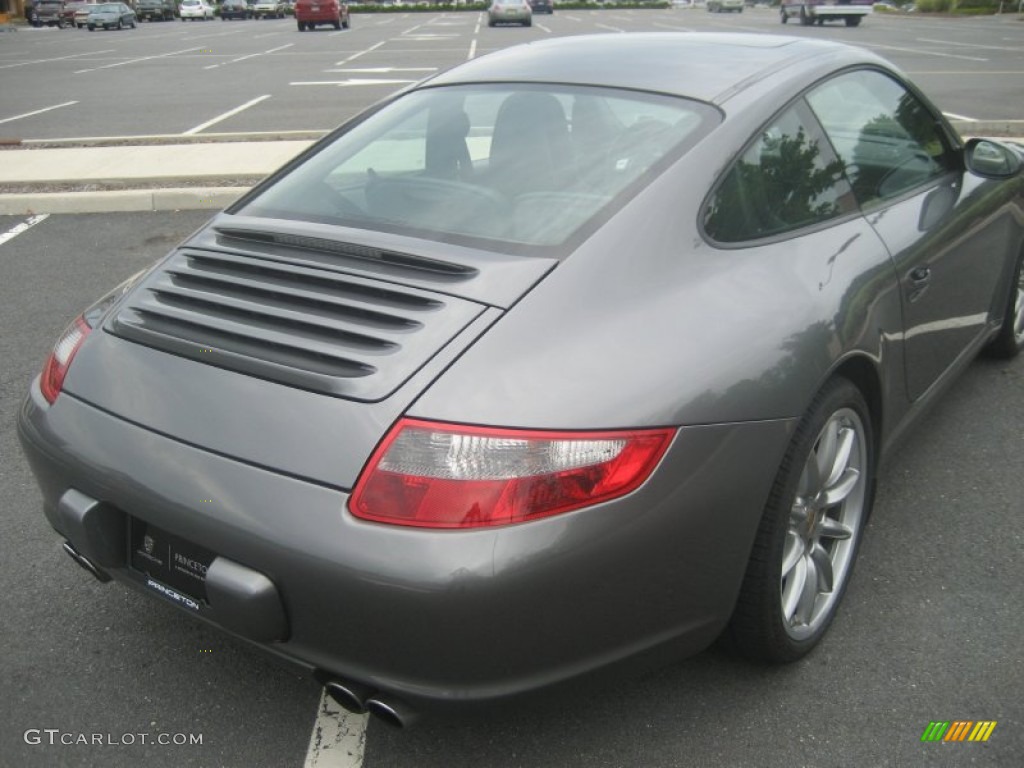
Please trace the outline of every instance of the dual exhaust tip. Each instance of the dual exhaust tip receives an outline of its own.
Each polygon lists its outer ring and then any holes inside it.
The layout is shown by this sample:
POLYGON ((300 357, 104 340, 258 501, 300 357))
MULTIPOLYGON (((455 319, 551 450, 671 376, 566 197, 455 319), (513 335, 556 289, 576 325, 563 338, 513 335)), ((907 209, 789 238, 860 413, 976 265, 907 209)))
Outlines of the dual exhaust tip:
MULTIPOLYGON (((355 714, 370 714, 388 725, 398 728, 408 727, 418 718, 417 713, 405 703, 362 684, 338 680, 319 672, 315 676, 323 685, 326 693, 340 706, 346 710, 355 714)), ((81 567, 102 583, 109 582, 111 577, 87 557, 76 549, 70 542, 64 541, 62 545, 65 552, 81 567)))
POLYGON ((360 684, 331 678, 323 681, 325 692, 333 701, 346 710, 355 714, 371 714, 381 721, 393 727, 400 728, 409 727, 417 718, 416 712, 405 703, 360 684))

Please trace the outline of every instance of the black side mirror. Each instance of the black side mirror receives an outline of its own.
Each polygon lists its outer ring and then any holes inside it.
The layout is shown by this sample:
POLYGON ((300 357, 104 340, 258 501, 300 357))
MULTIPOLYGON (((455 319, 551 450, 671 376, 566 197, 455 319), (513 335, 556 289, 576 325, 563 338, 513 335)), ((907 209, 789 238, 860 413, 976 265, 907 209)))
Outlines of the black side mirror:
POLYGON ((981 139, 975 138, 967 141, 964 150, 965 165, 971 173, 987 178, 996 179, 1010 178, 1019 174, 1024 166, 1024 155, 1019 151, 1008 145, 989 139, 981 139))

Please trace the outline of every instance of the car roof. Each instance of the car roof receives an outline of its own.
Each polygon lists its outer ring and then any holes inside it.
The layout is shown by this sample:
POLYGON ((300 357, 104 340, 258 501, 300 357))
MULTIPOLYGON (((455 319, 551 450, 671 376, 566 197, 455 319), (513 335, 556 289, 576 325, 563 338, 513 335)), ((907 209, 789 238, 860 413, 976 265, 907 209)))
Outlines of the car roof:
POLYGON ((865 50, 834 42, 776 35, 683 32, 677 33, 635 33, 586 35, 543 40, 494 52, 456 67, 424 83, 428 86, 488 82, 537 82, 609 86, 681 95, 713 103, 722 103, 730 97, 770 77, 813 80, 833 69, 859 63, 889 66, 886 61, 865 50))

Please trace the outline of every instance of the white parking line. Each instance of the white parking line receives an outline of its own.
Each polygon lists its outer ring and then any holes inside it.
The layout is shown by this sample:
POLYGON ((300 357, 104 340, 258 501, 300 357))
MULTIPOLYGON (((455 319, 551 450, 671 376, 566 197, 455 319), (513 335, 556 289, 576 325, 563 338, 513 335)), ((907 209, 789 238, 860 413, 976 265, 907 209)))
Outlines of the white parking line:
POLYGON ((48 218, 49 214, 40 214, 31 217, 25 221, 17 225, 6 232, 0 235, 0 246, 48 218))
POLYGON ((381 41, 366 49, 353 54, 343 60, 336 62, 336 66, 342 66, 366 54, 371 52, 384 45, 386 41, 381 41))
POLYGON ((533 25, 546 33, 551 34, 552 30, 546 26, 538 23, 537 23, 533 25))
POLYGON ((608 25, 600 24, 596 24, 593 26, 604 29, 618 33, 624 33, 624 29, 608 25))
POLYGON ((947 58, 951 58, 982 62, 986 62, 990 59, 955 54, 932 51, 927 50, 887 45, 858 41, 858 44, 867 48, 875 48, 883 50, 888 50, 947 58))
POLYGON ((258 52, 233 59, 227 62, 205 66, 204 69, 207 70, 224 66, 228 64, 235 63, 276 52, 293 46, 295 43, 290 43, 261 52, 258 52))
POLYGON ((201 47, 192 47, 190 48, 157 55, 150 56, 127 60, 89 69, 76 70, 73 74, 80 74, 132 64, 144 61, 168 57, 180 54, 201 50, 201 47))
POLYGON ((394 72, 432 72, 437 71, 438 67, 415 67, 411 68, 389 67, 379 67, 375 68, 344 68, 323 70, 326 72, 340 73, 379 74, 386 74, 394 72))
POLYGON ((471 42, 467 58, 467 60, 471 60, 475 57, 477 46, 477 39, 474 37, 471 42))
POLYGON ((348 86, 396 85, 403 85, 418 82, 417 80, 399 79, 380 79, 350 78, 345 80, 325 81, 298 81, 290 82, 289 85, 294 86, 314 86, 323 85, 343 87, 348 86))
POLYGON ((201 124, 183 133, 182 135, 194 135, 226 119, 238 114, 248 108, 269 98, 271 95, 263 95, 223 114, 201 124))
POLYGON ((966 121, 971 122, 977 122, 977 119, 953 113, 947 112, 941 113, 948 118, 956 120, 966 121))
POLYGON ((348 713, 322 692, 317 714, 307 752, 304 768, 361 768, 365 749, 365 734, 368 716, 348 713))
POLYGON ((935 39, 917 38, 917 42, 930 43, 941 45, 957 46, 962 47, 1001 51, 1008 51, 1016 53, 1020 51, 1020 47, 1009 47, 960 42, 935 39))
POLYGON ((54 58, 28 61, 21 61, 16 63, 0 65, 0 69, 4 69, 58 61, 86 56, 96 55, 108 53, 113 53, 115 49, 104 50, 69 55, 54 58))
POLYGON ((69 101, 67 102, 25 113, 4 119, 0 119, 0 124, 6 123, 44 113, 60 108, 77 104, 79 101, 69 101))

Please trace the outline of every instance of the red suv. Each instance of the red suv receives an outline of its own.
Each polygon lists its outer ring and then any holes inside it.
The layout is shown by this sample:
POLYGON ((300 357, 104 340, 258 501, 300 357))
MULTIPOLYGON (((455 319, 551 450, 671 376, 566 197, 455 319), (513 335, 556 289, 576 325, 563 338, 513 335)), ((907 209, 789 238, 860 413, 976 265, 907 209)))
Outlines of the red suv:
POLYGON ((299 31, 312 30, 319 24, 331 24, 336 29, 349 28, 350 24, 349 9, 347 5, 336 0, 296 0, 294 7, 294 13, 299 31))

